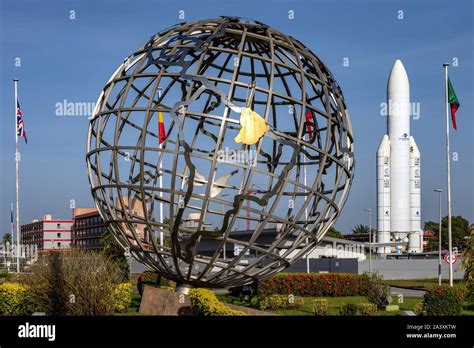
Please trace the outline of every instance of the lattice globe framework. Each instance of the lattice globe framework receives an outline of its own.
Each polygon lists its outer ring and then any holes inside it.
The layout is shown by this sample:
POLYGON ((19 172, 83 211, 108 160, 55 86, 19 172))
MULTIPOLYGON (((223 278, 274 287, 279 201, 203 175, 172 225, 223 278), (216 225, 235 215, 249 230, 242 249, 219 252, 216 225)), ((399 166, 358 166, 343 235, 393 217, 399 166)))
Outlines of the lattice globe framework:
POLYGON ((230 17, 178 24, 155 35, 143 47, 125 59, 108 81, 100 95, 90 122, 87 145, 87 165, 92 194, 101 215, 119 243, 147 267, 178 283, 192 286, 221 287, 243 285, 281 271, 305 255, 315 247, 336 219, 348 195, 354 166, 352 129, 340 87, 324 63, 299 41, 260 22, 230 17), (269 130, 254 144, 237 143, 235 139, 241 129, 240 113, 246 106, 266 120, 269 130), (161 121, 165 135, 159 131, 161 121))

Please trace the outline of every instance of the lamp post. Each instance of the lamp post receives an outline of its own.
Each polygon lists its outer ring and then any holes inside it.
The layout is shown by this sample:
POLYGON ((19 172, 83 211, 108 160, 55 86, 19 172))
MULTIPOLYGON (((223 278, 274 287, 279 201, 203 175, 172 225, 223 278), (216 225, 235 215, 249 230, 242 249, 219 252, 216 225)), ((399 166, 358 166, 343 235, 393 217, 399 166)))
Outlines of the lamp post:
POLYGON ((441 241, 442 223, 442 189, 434 189, 435 192, 438 192, 439 200, 439 220, 438 241, 438 283, 441 287, 442 280, 441 271, 442 264, 441 249, 441 245, 442 239, 441 241))
POLYGON ((368 212, 369 236, 369 274, 373 273, 372 272, 372 260, 371 262, 372 256, 372 240, 371 221, 371 210, 372 209, 368 208, 364 210, 368 212))

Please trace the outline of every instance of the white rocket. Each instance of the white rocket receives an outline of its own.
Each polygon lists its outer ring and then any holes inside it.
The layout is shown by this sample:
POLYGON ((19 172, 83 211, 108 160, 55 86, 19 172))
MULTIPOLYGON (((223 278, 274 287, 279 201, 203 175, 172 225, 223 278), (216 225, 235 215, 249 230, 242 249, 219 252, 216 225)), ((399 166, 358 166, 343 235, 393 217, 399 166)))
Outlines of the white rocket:
MULTIPOLYGON (((421 181, 420 172, 420 153, 414 139, 410 134, 410 92, 408 76, 401 61, 397 59, 392 68, 388 82, 387 91, 387 108, 388 112, 387 125, 387 131, 382 140, 377 152, 377 243, 390 243, 391 239, 397 241, 408 241, 408 252, 419 253, 423 251, 421 223, 420 194, 421 181)), ((391 252, 390 246, 379 247, 377 252, 382 256, 391 252)))

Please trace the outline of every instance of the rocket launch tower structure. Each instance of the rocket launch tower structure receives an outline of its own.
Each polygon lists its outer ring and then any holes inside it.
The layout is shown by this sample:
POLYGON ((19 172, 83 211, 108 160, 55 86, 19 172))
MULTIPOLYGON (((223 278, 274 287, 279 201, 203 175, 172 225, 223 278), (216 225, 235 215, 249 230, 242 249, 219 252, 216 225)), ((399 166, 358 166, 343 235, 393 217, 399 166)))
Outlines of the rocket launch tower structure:
POLYGON ((420 153, 415 141, 410 134, 410 90, 408 77, 405 68, 400 60, 396 60, 392 68, 388 82, 387 91, 387 132, 383 137, 377 153, 377 242, 384 245, 377 248, 377 253, 383 257, 387 254, 392 252, 391 247, 387 245, 392 241, 407 241, 408 245, 406 251, 410 253, 421 253, 423 249, 423 236, 421 228, 421 172, 420 153))

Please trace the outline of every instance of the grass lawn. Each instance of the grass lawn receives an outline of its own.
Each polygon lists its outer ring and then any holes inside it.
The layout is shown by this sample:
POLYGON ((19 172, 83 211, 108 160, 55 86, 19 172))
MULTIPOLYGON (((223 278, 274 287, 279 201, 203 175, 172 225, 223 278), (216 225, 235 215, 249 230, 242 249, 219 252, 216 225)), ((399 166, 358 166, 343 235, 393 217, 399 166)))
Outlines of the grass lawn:
MULTIPOLYGON (((427 290, 436 286, 438 286, 438 279, 417 279, 413 280, 409 279, 410 280, 385 280, 385 283, 392 286, 420 290, 427 290)), ((456 287, 461 287, 465 285, 463 280, 454 280, 453 284, 455 288, 456 287)), ((442 285, 448 285, 450 281, 443 280, 442 285)))
POLYGON ((462 315, 467 315, 474 316, 474 302, 469 302, 465 301, 463 305, 462 315))
MULTIPOLYGON (((350 297, 305 297, 303 307, 299 309, 278 310, 274 312, 283 315, 313 315, 312 310, 312 304, 314 299, 319 298, 324 298, 328 300, 329 310, 329 315, 335 316, 340 315, 339 310, 344 304, 351 303, 353 304, 368 303, 367 297, 362 296, 352 296, 350 297)), ((399 311, 391 312, 379 311, 378 315, 391 316, 401 315, 403 310, 414 310, 414 307, 419 303, 423 301, 423 298, 417 297, 405 297, 403 299, 403 303, 397 303, 397 298, 394 298, 392 304, 397 304, 401 307, 399 311)), ((124 313, 118 313, 114 315, 131 316, 135 316, 139 315, 139 309, 141 298, 139 294, 135 292, 132 295, 132 302, 128 311, 124 313)), ((232 303, 243 306, 250 306, 250 302, 228 295, 218 295, 217 297, 223 302, 232 303)), ((462 315, 474 315, 474 302, 465 302, 463 308, 462 315)), ((401 281, 406 283, 410 282, 419 286, 419 284, 426 283, 426 286, 434 286, 437 284, 437 280, 416 280, 414 281, 401 281)))
MULTIPOLYGON (((368 303, 367 297, 362 296, 353 296, 349 297, 320 297, 328 300, 329 310, 329 315, 340 315, 339 311, 341 307, 345 304, 351 303, 353 304, 368 303)), ((304 297, 304 303, 303 308, 299 309, 281 310, 275 311, 275 313, 286 315, 313 315, 312 310, 312 301, 318 297, 304 297)), ((403 310, 413 310, 416 304, 417 304, 423 300, 421 298, 409 297, 404 297, 404 302, 400 304, 400 311, 392 312, 379 311, 378 315, 400 315, 403 310)))

